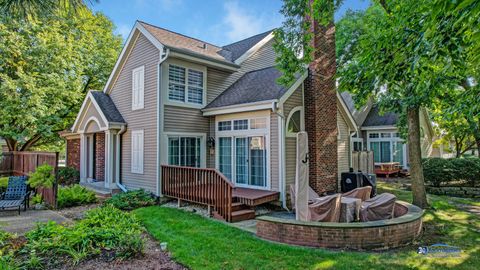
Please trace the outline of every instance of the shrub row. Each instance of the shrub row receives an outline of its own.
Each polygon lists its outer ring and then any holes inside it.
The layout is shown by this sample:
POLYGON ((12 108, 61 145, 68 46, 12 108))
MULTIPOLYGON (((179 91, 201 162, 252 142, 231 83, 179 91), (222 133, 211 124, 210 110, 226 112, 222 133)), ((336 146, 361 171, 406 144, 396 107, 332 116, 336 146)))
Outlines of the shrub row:
POLYGON ((453 158, 449 159, 437 158, 427 158, 423 159, 423 165, 424 177, 427 184, 437 187, 444 186, 467 186, 474 187, 480 184, 480 158, 453 158))
POLYGON ((57 204, 58 208, 63 208, 83 205, 98 202, 94 192, 87 189, 77 184, 63 187, 61 185, 58 189, 57 198, 57 204))
MULTIPOLYGON (((31 269, 39 269, 65 267, 65 263, 74 265, 85 259, 101 255, 104 259, 127 258, 143 253, 144 243, 142 236, 143 229, 139 221, 133 214, 124 212, 111 206, 105 206, 88 211, 83 219, 71 226, 63 226, 51 221, 47 223, 38 224, 36 229, 26 233, 26 242, 21 246, 9 247, 10 255, 0 256, 0 268, 10 265, 20 268, 31 269)), ((3 240, 0 239, 0 246, 3 240)))
POLYGON ((143 190, 133 190, 135 191, 130 191, 123 193, 116 194, 107 200, 106 199, 105 204, 110 205, 119 209, 124 210, 133 210, 142 207, 150 206, 156 204, 157 200, 152 194, 147 192, 143 190))

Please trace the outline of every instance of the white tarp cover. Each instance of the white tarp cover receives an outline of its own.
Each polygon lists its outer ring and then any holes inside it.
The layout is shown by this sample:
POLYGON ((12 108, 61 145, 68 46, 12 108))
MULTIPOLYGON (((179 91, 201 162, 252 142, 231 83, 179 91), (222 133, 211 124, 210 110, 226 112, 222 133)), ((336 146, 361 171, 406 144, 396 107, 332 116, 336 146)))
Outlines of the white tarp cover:
POLYGON ((295 206, 296 220, 303 221, 308 221, 309 217, 308 198, 309 200, 309 167, 307 158, 308 154, 308 137, 306 132, 297 132, 297 139, 296 158, 297 156, 296 165, 295 192, 295 206))

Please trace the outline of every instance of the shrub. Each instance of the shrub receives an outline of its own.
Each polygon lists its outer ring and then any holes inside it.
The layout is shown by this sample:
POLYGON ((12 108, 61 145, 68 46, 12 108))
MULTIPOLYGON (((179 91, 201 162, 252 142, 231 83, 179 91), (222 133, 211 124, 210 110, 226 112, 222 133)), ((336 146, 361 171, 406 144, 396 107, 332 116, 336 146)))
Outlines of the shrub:
POLYGON ((423 160, 423 166, 425 181, 430 185, 438 187, 443 186, 457 186, 465 185, 474 186, 480 183, 480 158, 454 158, 450 159, 436 158, 427 158, 423 160))
POLYGON ((23 254, 27 254, 28 258, 24 264, 39 263, 43 265, 53 266, 58 263, 57 259, 64 257, 70 259, 75 264, 88 257, 92 257, 102 253, 110 255, 113 258, 127 258, 143 253, 144 243, 141 235, 143 231, 140 223, 134 215, 120 210, 110 206, 98 207, 87 212, 84 218, 71 227, 67 227, 51 222, 37 225, 37 228, 26 234, 27 243, 22 251, 23 254))
POLYGON ((133 191, 129 191, 124 193, 120 193, 113 196, 109 199, 105 201, 105 205, 111 205, 119 209, 126 210, 131 210, 143 207, 154 205, 156 204, 156 199, 149 193, 143 190, 137 190, 133 191))
POLYGON ((8 185, 8 181, 10 179, 7 177, 0 177, 0 192, 4 192, 6 189, 8 185))
POLYGON ((53 173, 53 167, 47 164, 44 164, 36 168, 35 172, 30 175, 28 180, 28 184, 33 188, 41 187, 50 188, 52 187, 55 181, 55 177, 53 173))
POLYGON ((40 194, 35 194, 31 199, 31 203, 32 205, 41 204, 43 201, 42 195, 40 194))
POLYGON ((96 199, 95 193, 77 184, 76 185, 65 187, 59 187, 57 195, 57 207, 61 208, 84 205, 97 202, 97 197, 96 199))
POLYGON ((64 168, 59 168, 58 173, 58 184, 67 186, 71 185, 78 184, 80 179, 80 175, 79 171, 72 167, 62 167, 64 168))

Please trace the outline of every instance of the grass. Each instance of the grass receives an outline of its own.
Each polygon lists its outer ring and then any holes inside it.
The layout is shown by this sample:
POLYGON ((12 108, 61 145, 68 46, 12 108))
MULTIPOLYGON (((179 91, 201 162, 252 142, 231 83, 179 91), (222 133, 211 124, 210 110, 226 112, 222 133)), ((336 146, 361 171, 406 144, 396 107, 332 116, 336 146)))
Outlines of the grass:
MULTIPOLYGON (((204 218, 198 215, 175 209, 156 206, 138 209, 135 212, 152 236, 159 241, 168 243, 168 248, 172 255, 174 260, 192 269, 346 269, 350 270, 359 269, 477 269, 480 264, 480 218, 474 215, 456 208, 456 202, 450 203, 451 199, 443 196, 430 196, 430 200, 434 209, 427 210, 424 218, 425 224, 425 234, 419 242, 411 246, 396 250, 379 253, 336 251, 296 247, 264 241, 248 233, 214 220, 204 218), (418 246, 434 244, 435 243, 445 243, 460 247, 463 251, 460 258, 431 258, 416 254, 418 246)), ((399 198, 409 201, 411 193, 400 189, 394 185, 381 183, 379 192, 388 192, 395 193, 399 198)), ((458 203, 475 205, 478 201, 462 199, 458 203)))

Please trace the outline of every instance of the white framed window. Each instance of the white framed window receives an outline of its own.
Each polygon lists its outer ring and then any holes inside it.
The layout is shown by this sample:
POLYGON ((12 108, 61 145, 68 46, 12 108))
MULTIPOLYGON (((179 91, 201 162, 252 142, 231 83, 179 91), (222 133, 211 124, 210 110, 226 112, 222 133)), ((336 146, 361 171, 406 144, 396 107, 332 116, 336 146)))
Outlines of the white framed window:
POLYGON ((144 162, 144 131, 142 130, 135 130, 131 132, 131 172, 134 173, 143 174, 144 162))
POLYGON ((241 120, 234 120, 234 130, 248 130, 248 119, 243 119, 241 120))
POLYGON ((135 68, 132 72, 132 110, 144 109, 144 66, 140 66, 142 67, 135 68))
POLYGON ((290 112, 287 118, 286 125, 286 136, 289 137, 296 137, 297 133, 304 130, 303 109, 302 105, 297 107, 293 108, 290 112))
POLYGON ((265 118, 253 118, 251 119, 250 120, 250 129, 265 129, 267 126, 267 119, 265 118))
POLYGON ((375 163, 382 163, 397 162, 403 166, 407 166, 406 157, 406 145, 403 139, 400 137, 398 132, 388 132, 369 132, 367 140, 367 147, 369 151, 373 151, 374 155, 374 159, 375 163))
POLYGON ((196 69, 188 68, 179 65, 173 64, 168 64, 168 97, 169 101, 181 102, 186 103, 197 105, 203 105, 205 97, 205 76, 204 72, 196 69))
POLYGON ((379 138, 379 133, 369 133, 369 138, 379 138))
POLYGON ((218 122, 218 131, 227 131, 231 130, 231 121, 222 121, 218 122))
POLYGON ((168 136, 168 161, 169 165, 173 165, 191 167, 197 167, 197 168, 201 166, 201 137, 168 136))

